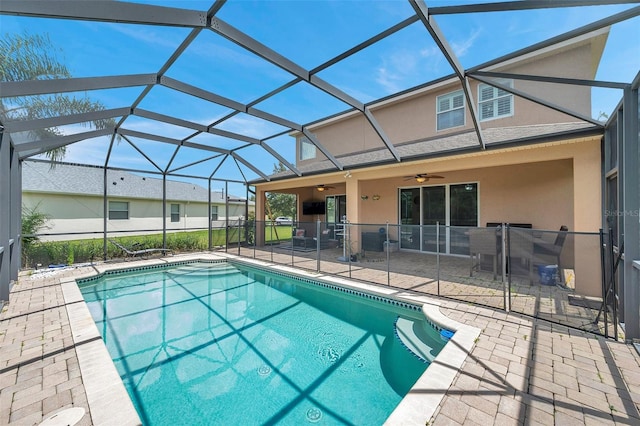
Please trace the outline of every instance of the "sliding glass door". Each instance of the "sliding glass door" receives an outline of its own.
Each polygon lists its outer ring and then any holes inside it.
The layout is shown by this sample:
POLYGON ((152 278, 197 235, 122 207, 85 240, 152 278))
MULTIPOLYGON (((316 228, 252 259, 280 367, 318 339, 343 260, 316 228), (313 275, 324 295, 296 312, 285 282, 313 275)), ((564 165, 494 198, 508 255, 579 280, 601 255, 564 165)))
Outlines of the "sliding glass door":
POLYGON ((401 248, 432 252, 436 252, 456 254, 468 254, 467 228, 478 224, 478 183, 465 183, 463 184, 439 185, 400 189, 399 198, 399 213, 401 229, 401 248), (438 232, 436 224, 441 224, 438 232))

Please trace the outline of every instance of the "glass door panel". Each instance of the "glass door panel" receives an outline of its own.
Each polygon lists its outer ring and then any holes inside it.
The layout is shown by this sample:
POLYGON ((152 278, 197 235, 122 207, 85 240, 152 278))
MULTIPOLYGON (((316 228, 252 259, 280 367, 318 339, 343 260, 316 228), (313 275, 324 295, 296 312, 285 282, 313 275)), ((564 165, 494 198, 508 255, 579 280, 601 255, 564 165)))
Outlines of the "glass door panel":
POLYGON ((400 244, 400 248, 420 250, 420 188, 412 188, 410 189, 400 189, 400 222, 401 226, 400 244))
POLYGON ((450 242, 449 249, 452 254, 469 255, 468 227, 478 227, 478 222, 477 183, 468 183, 464 184, 450 185, 449 189, 450 191, 450 242))
POLYGON ((422 250, 433 252, 437 252, 437 245, 439 242, 439 249, 442 254, 446 251, 446 240, 444 236, 446 221, 446 186, 430 186, 422 188, 422 222, 423 226, 422 235, 422 250), (438 223, 440 224, 440 242, 437 241, 437 232, 436 228, 438 223))
POLYGON ((336 196, 327 196, 325 200, 326 216, 327 228, 331 229, 331 238, 337 239, 336 230, 342 230, 343 219, 346 218, 346 195, 338 195, 336 196))

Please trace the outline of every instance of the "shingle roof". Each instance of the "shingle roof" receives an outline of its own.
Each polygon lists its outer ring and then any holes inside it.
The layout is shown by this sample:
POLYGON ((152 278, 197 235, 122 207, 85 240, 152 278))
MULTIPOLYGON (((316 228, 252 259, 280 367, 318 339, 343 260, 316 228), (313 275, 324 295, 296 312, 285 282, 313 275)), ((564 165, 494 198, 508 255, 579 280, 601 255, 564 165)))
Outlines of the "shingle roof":
MULTIPOLYGON (((24 192, 36 192, 66 194, 77 194, 103 196, 103 169, 94 167, 67 165, 58 165, 52 168, 46 163, 25 161, 23 165, 22 183, 24 192)), ((114 197, 145 199, 162 199, 162 179, 138 175, 124 171, 108 170, 107 175, 108 195, 114 197)), ((208 202, 208 189, 192 183, 182 182, 167 179, 167 200, 176 201, 191 201, 208 202)), ((212 203, 220 204, 225 202, 222 192, 211 192, 212 203)), ((243 199, 245 198, 233 195, 228 196, 233 199, 243 199)), ((238 203, 238 201, 230 201, 230 203, 238 203)))
MULTIPOLYGON (((561 137, 569 138, 576 136, 577 132, 592 131, 603 132, 600 128, 590 123, 582 122, 572 122, 568 123, 558 123, 483 129, 483 137, 486 147, 495 147, 512 143, 543 143, 561 137)), ((479 149, 478 138, 473 130, 441 137, 403 143, 396 145, 396 150, 403 159, 414 160, 437 155, 452 154, 459 152, 467 152, 473 149, 479 149)), ((354 168, 382 164, 395 161, 390 152, 385 148, 381 148, 337 157, 345 168, 354 168)), ((327 172, 335 172, 336 168, 328 159, 298 166, 299 170, 304 174, 327 172)), ((271 175, 271 178, 279 179, 293 177, 298 177, 292 172, 288 170, 271 175)))

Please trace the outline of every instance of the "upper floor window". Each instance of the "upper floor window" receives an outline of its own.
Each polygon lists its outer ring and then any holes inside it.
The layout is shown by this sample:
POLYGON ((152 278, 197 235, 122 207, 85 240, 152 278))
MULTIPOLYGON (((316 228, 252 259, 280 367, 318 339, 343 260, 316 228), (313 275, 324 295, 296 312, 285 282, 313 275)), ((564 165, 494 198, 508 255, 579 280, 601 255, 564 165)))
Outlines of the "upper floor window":
POLYGON ((120 201, 109 201, 109 207, 108 216, 110 220, 123 219, 129 219, 129 203, 120 201))
POLYGON ((178 204, 171 204, 171 222, 179 222, 180 220, 180 205, 178 204))
MULTIPOLYGON (((479 96, 479 108, 480 120, 488 120, 511 116, 513 115, 513 95, 506 91, 483 83, 478 86, 479 96)), ((500 81, 501 84, 509 87, 513 87, 513 81, 500 81)))
POLYGON ((465 107, 463 91, 461 90, 437 97, 437 130, 442 130, 465 125, 465 107))
POLYGON ((311 142, 309 140, 305 135, 300 138, 300 143, 299 160, 305 160, 312 159, 316 157, 316 146, 311 142))

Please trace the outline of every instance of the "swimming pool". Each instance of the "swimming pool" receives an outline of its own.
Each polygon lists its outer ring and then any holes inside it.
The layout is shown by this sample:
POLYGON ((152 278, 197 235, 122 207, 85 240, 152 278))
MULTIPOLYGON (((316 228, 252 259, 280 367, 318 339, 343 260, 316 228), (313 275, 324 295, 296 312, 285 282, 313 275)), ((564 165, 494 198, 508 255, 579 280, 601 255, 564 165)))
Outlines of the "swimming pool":
MULTIPOLYGON (((195 263, 108 275, 80 283, 80 288, 109 351, 144 424, 300 424, 305 422, 331 424, 382 424, 429 364, 408 351, 398 338, 394 326, 398 318, 418 324, 425 319, 417 306, 349 291, 341 291, 260 270, 224 263, 195 263)), ((422 327, 432 351, 433 356, 445 345, 434 328, 422 327)))

